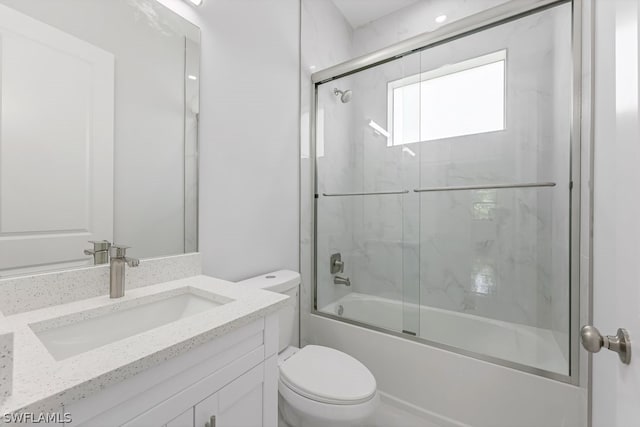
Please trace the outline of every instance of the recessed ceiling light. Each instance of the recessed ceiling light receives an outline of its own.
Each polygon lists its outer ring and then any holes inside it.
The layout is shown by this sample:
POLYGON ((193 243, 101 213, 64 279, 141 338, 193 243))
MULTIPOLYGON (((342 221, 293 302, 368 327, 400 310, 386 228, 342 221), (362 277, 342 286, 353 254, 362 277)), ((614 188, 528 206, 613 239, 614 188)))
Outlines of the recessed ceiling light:
POLYGON ((436 23, 442 23, 446 21, 447 17, 447 15, 441 15, 435 18, 436 23))
POLYGON ((193 80, 197 80, 197 77, 193 75, 188 75, 188 79, 193 80))
POLYGON ((203 0, 184 0, 196 6, 200 6, 203 2, 203 0))

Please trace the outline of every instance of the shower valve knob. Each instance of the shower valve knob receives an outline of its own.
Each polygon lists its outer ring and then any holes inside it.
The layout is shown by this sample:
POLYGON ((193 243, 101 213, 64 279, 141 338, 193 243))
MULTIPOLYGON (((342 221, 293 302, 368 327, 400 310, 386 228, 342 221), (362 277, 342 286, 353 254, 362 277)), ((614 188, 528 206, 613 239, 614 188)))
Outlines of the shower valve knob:
POLYGON ((588 351, 592 353, 598 353, 602 347, 604 347, 619 354, 618 355, 623 364, 629 364, 631 360, 631 344, 628 332, 626 329, 620 328, 617 330, 617 334, 613 336, 603 336, 594 326, 586 325, 581 330, 581 339, 583 347, 588 351))
POLYGON ((341 258, 341 254, 340 253, 336 253, 331 255, 330 260, 330 270, 331 274, 336 274, 344 272, 344 263, 341 258))

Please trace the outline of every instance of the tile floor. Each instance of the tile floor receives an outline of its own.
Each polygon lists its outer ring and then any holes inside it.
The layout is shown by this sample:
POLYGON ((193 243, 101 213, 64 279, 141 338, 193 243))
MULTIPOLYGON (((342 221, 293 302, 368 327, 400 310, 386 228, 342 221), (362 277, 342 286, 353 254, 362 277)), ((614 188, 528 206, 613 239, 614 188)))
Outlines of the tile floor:
POLYGON ((370 421, 366 422, 365 427, 440 427, 439 425, 435 424, 431 421, 423 418, 413 413, 408 412, 403 409, 391 404, 387 401, 382 400, 380 405, 370 419, 370 421))

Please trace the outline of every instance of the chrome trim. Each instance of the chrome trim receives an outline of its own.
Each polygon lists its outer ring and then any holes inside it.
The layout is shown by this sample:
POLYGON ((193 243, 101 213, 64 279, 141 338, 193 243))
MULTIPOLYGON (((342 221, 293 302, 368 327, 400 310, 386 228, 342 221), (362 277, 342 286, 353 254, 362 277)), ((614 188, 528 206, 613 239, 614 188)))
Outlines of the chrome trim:
POLYGON ((311 237, 310 248, 312 272, 311 283, 312 292, 310 292, 311 302, 311 311, 315 310, 317 306, 317 290, 318 262, 316 254, 317 250, 317 246, 318 226, 317 221, 318 197, 317 150, 316 143, 316 127, 318 104, 318 90, 317 85, 311 83, 311 95, 310 116, 309 120, 310 126, 310 148, 309 152, 310 158, 310 165, 312 180, 312 191, 309 196, 313 198, 313 208, 310 213, 310 218, 312 222, 313 232, 311 237))
MULTIPOLYGON (((303 46, 302 37, 303 20, 302 15, 302 0, 298 1, 298 57, 299 71, 297 76, 299 93, 298 100, 298 120, 297 129, 300 142, 297 149, 298 161, 297 175, 298 181, 298 240, 299 244, 298 249, 298 272, 302 273, 303 259, 302 261, 303 253, 301 247, 303 232, 303 224, 302 203, 304 203, 304 192, 302 186, 302 145, 303 141, 302 134, 302 106, 303 102, 302 91, 303 86, 302 69, 303 60, 302 51, 303 46)), ((301 348, 303 332, 302 309, 302 292, 300 292, 301 285, 297 294, 297 301, 299 309, 297 317, 298 333, 297 347, 301 348)), ((309 159, 310 165, 312 164, 310 157, 309 159)))
POLYGON ((538 11, 561 3, 565 3, 572 0, 521 0, 509 2, 450 23, 435 30, 421 34, 379 50, 353 59, 319 71, 311 75, 312 83, 318 84, 323 83, 396 59, 405 55, 473 33, 538 11))
POLYGON ((412 190, 417 193, 428 192, 456 191, 471 190, 494 189, 524 188, 554 187, 556 186, 556 182, 542 182, 538 183, 532 183, 510 184, 497 184, 461 186, 434 187, 419 189, 412 190))
MULTIPOLYGON (((311 217, 313 228, 312 241, 310 247, 312 267, 311 288, 311 314, 399 337, 513 369, 574 385, 580 385, 579 368, 579 335, 571 330, 579 324, 580 306, 579 294, 580 290, 579 274, 580 258, 579 250, 580 214, 580 109, 576 110, 575 106, 581 106, 581 89, 582 69, 581 58, 582 34, 580 33, 582 25, 582 0, 521 0, 504 4, 449 24, 429 33, 425 33, 364 56, 356 58, 312 74, 312 99, 310 113, 311 166, 313 178, 313 206, 311 217), (571 197, 570 250, 571 273, 570 282, 570 375, 563 375, 485 355, 475 353, 394 331, 320 312, 317 308, 317 235, 318 184, 315 127, 318 98, 318 85, 387 62, 413 52, 421 50, 487 29, 515 19, 521 18, 564 3, 572 3, 572 44, 573 76, 572 93, 573 105, 571 131, 571 194, 579 194, 571 197), (578 155, 573 154, 577 148, 578 155)), ((592 277, 592 265, 590 265, 590 277, 592 277)), ((593 151, 593 140, 589 144, 593 151)), ((589 166, 593 173, 593 163, 589 166)))
MULTIPOLYGON (((580 306, 580 315, 589 323, 593 323, 593 238, 594 216, 594 187, 588 183, 595 180, 594 168, 594 157, 595 149, 594 138, 595 124, 593 119, 595 106, 595 22, 596 5, 592 2, 583 2, 583 0, 574 0, 581 11, 574 10, 574 21, 577 17, 583 27, 578 36, 580 41, 583 46, 580 52, 580 68, 584 67, 583 49, 587 48, 584 52, 588 52, 589 63, 586 70, 581 70, 580 76, 581 80, 584 72, 587 76, 589 99, 590 103, 584 106, 582 121, 586 121, 589 139, 584 141, 581 134, 581 141, 587 144, 588 154, 588 164, 581 163, 583 173, 587 171, 587 177, 581 177, 580 182, 585 182, 587 188, 583 190, 588 199, 588 212, 580 212, 579 217, 588 222, 588 232, 580 237, 587 239, 587 249, 588 259, 586 283, 582 282, 579 286, 580 292, 586 292, 586 297, 581 294, 579 304, 586 300, 586 307, 580 306), (588 26, 588 38, 584 37, 585 24, 588 26)), ((579 385, 587 389, 587 427, 592 427, 593 423, 592 419, 593 387, 592 355, 582 353, 578 358, 582 358, 580 366, 581 372, 579 385)), ((586 87, 582 81, 580 92, 586 87)))
POLYGON ((569 259, 570 264, 569 275, 569 364, 570 368, 569 382, 574 385, 580 385, 580 350, 581 346, 579 329, 580 325, 580 265, 581 195, 581 150, 582 94, 582 0, 573 0, 572 5, 572 102, 570 137, 570 177, 571 181, 569 223, 570 234, 569 259))
POLYGON ((401 190, 397 191, 390 191, 372 192, 338 193, 321 193, 325 197, 335 197, 356 196, 379 195, 407 194, 410 191, 406 190, 401 190))

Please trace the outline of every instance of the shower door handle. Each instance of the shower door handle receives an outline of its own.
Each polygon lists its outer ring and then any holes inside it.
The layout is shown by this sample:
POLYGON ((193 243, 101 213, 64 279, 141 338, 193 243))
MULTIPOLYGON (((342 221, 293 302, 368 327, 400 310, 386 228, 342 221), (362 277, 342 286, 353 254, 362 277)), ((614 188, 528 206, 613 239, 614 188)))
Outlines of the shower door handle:
POLYGON ((612 336, 602 336, 596 327, 588 325, 581 328, 581 339, 583 347, 588 351, 592 353, 598 353, 602 347, 604 347, 619 354, 620 361, 625 364, 629 364, 631 360, 631 342, 627 329, 619 328, 616 335, 612 336))

